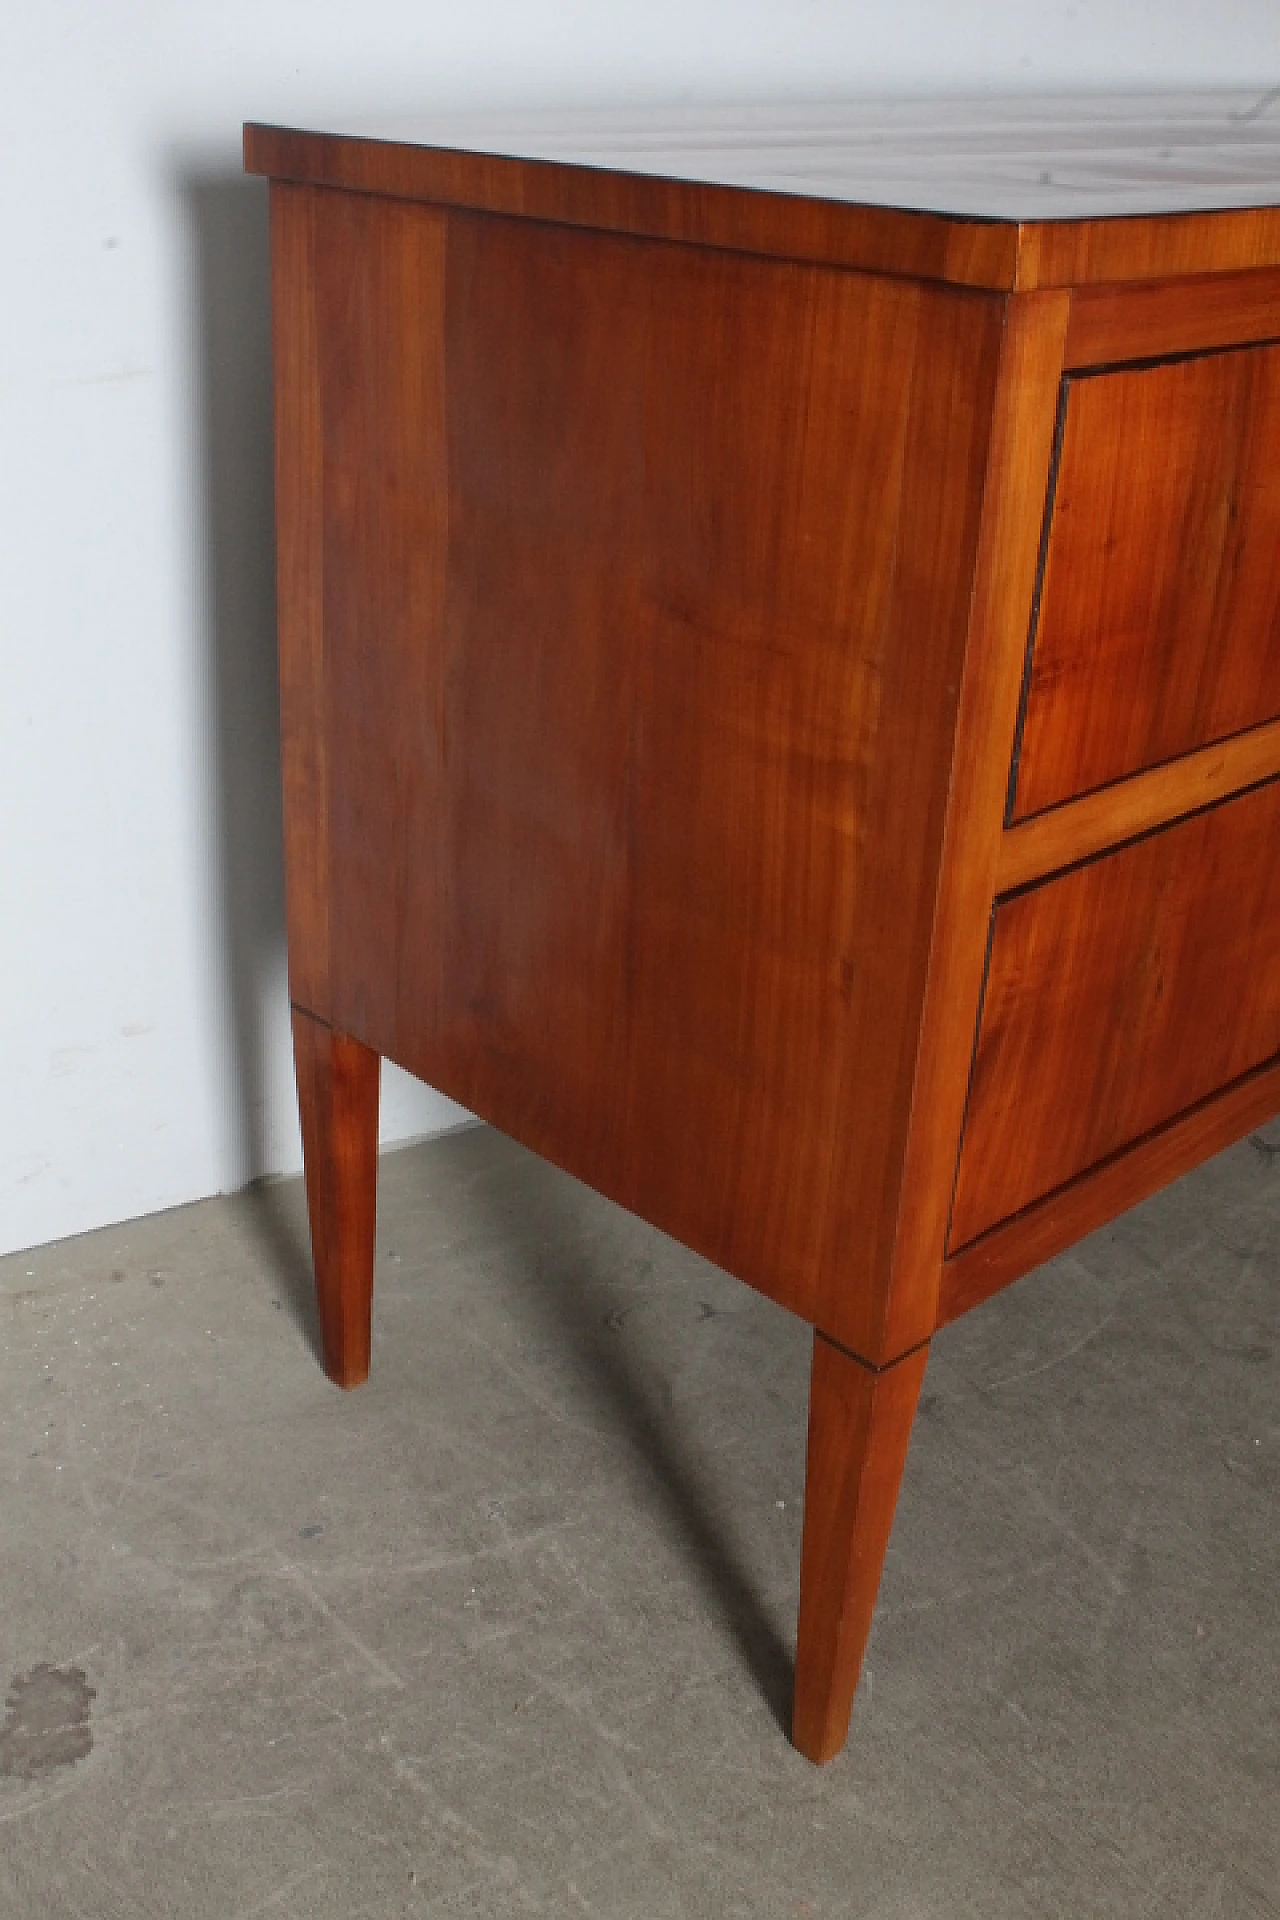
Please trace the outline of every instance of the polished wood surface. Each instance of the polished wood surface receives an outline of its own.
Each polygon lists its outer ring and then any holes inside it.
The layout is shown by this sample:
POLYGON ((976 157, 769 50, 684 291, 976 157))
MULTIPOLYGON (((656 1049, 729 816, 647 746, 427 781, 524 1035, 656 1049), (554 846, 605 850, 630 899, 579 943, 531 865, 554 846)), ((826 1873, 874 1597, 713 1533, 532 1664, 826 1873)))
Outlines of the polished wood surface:
POLYGON ((1050 874, 1280 774, 1280 721, 1273 721, 1090 794, 1074 804, 1051 809, 1003 832, 994 883, 997 894, 1006 894, 1050 874))
POLYGON ((325 558, 328 964, 326 1018, 809 1319, 863 1352, 877 1343, 881 1276, 889 1262, 931 918, 1000 332, 998 303, 974 296, 514 222, 458 218, 373 199, 312 193, 291 203, 307 227, 320 348, 312 398, 325 449, 321 536, 325 558))
POLYGON ((950 1246, 956 1249, 1280 1053, 1280 784, 1274 781, 1001 902, 997 907, 952 1213, 950 1246))
MULTIPOLYGON (((1056 291, 1019 300, 1006 317, 985 485, 982 538, 976 564, 954 741, 943 853, 932 926, 926 993, 915 1039, 909 1118, 897 1183, 885 1214, 893 1233, 884 1285, 874 1286, 874 1269, 862 1283, 881 1318, 859 1329, 858 1352, 882 1365, 929 1335, 935 1325, 939 1279, 983 978, 1007 776, 1007 745, 1012 736, 1022 680, 1026 610, 1031 603, 1052 447, 1067 298, 1056 291)), ((857 1178, 859 1140, 844 1140, 831 1223, 841 1245, 850 1250, 870 1243, 868 1199, 857 1178)), ((837 1299, 821 1301, 820 1323, 828 1327, 857 1324, 837 1299)), ((861 1274, 847 1255, 844 1274, 832 1264, 833 1281, 847 1293, 861 1274)))
POLYGON ((1280 210, 1273 205, 1280 171, 1280 131, 1252 91, 1188 96, 932 99, 913 102, 796 103, 785 109, 645 109, 355 124, 341 135, 256 124, 245 129, 248 167, 277 179, 879 272, 1013 291, 1280 265, 1280 210))
POLYGON ((245 131, 248 166, 278 180, 517 217, 543 222, 830 266, 842 266, 984 288, 1007 288, 1017 276, 1016 228, 772 192, 745 195, 734 188, 496 155, 252 126, 245 131))
POLYGON ((328 1376, 345 1389, 357 1386, 367 1378, 370 1364, 370 1328, 375 1245, 379 1056, 296 1007, 292 1016, 296 1074, 306 1173, 306 1185, 320 1324, 322 1360, 328 1376))
POLYGON ((812 1360, 797 1648, 797 1679, 793 1707, 792 1737, 797 1749, 819 1765, 829 1761, 844 1746, 855 1692, 864 1657, 927 1356, 927 1347, 919 1348, 882 1372, 873 1371, 816 1333, 812 1360))
POLYGON ((296 1006, 324 1010, 329 1004, 328 802, 329 790, 322 502, 323 449, 316 385, 316 314, 311 285, 312 248, 309 222, 294 212, 303 197, 297 190, 275 185, 270 200, 272 277, 277 598, 288 969, 291 999, 296 1006))
POLYGON ((939 1292, 937 1326, 945 1325, 1042 1264, 1280 1113, 1280 1065, 1279 1061, 1251 1072, 985 1233, 944 1261, 939 1292))
POLYGON ((1280 418, 1280 346, 1223 352, 1070 381, 1020 743, 1013 812, 1018 819, 1280 715, 1280 418))
MULTIPOLYGON (((1273 205, 1232 212, 1170 216, 1049 221, 1022 228, 1015 285, 1019 289, 1131 282, 1280 265, 1280 223, 1273 205)), ((1275 195, 1275 174, 1264 191, 1275 195)))
POLYGON ((595 150, 455 152, 407 142, 247 130, 250 163, 272 174, 280 636, 290 987, 325 1366, 347 1385, 368 1370, 379 1057, 398 1062, 803 1316, 816 1328, 794 1721, 799 1748, 824 1761, 843 1743, 929 1339, 940 1325, 1280 1107, 1280 760, 1276 604, 1280 208, 1204 211, 1197 192, 1247 193, 1272 136, 1248 103, 1190 102, 1165 160, 1151 142, 1167 111, 1065 106, 1040 129, 1050 179, 1031 178, 1033 118, 976 129, 941 108, 915 177, 998 194, 992 217, 853 203, 857 183, 901 174, 909 126, 785 115, 751 180, 738 127, 705 124, 673 180, 659 130, 611 120, 595 150), (1048 216, 1063 193, 1081 217, 1048 216))
POLYGON ((1202 273, 1136 285, 1124 283, 1077 288, 1072 295, 1063 362, 1069 371, 1082 371, 1134 361, 1276 340, 1280 335, 1280 271, 1202 273))

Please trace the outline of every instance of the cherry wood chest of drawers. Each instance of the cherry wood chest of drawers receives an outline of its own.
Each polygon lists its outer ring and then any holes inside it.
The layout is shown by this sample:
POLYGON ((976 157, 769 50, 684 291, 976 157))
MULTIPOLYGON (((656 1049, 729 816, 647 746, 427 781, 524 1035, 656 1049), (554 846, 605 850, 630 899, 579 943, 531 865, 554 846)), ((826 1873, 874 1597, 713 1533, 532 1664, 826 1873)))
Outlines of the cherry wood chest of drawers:
POLYGON ((1280 1108, 1280 199, 1280 118, 1263 100, 1184 100, 829 109, 668 121, 626 113, 446 140, 247 129, 247 165, 272 179, 281 659, 291 1001, 326 1369, 347 1386, 368 1372, 379 1057, 387 1056, 804 1317, 815 1329, 794 1717, 795 1743, 821 1761, 843 1744, 929 1343, 937 1328, 1280 1108))

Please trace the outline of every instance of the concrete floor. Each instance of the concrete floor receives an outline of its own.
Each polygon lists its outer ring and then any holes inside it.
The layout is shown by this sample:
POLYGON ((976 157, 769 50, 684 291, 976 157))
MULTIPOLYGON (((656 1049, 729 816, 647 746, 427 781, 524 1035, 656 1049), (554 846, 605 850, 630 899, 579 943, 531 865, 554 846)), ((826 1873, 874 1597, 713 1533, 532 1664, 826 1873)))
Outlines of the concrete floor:
POLYGON ((343 1397, 317 1371, 299 1185, 189 1208, 0 1262, 0 1687, 0 1915, 57 1920, 397 1916, 858 1916, 860 1920, 1280 1915, 1280 1128, 1272 1126, 936 1340, 848 1751, 819 1773, 783 1737, 798 1573, 808 1338, 786 1315, 494 1135, 477 1129, 389 1157, 383 1165, 373 1381, 343 1397))

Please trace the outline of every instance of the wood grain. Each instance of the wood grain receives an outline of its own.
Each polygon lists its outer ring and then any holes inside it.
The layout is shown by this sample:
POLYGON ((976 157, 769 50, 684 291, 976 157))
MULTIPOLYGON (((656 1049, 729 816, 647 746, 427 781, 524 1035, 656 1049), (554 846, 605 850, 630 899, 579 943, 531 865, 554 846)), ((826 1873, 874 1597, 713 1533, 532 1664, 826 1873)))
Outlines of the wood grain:
POLYGON ((334 948, 329 1019, 767 1293, 812 1318, 819 1293, 842 1330, 876 1324, 890 1230, 874 1211, 891 1199, 907 1114, 999 341, 1000 305, 985 298, 536 225, 451 214, 442 257, 437 211, 373 198, 317 195, 315 281, 324 324, 325 578, 334 948), (856 1248, 827 1236, 838 1150, 869 1202, 856 1248))
POLYGON ((1280 426, 1280 347, 1257 347, 1119 373, 1070 379, 1012 813, 1020 818, 1280 715, 1280 426))
POLYGON ((1280 721, 1274 721, 1037 815, 1002 834, 994 889, 1003 895, 1272 777, 1280 773, 1280 721))
POLYGON ((1280 271, 1272 270, 1212 274, 1199 271, 1180 279, 1168 279, 1142 284, 1113 284, 1079 287, 1073 293, 1064 360, 1070 371, 1280 339, 1280 271))
MULTIPOLYGON (((1039 550, 1041 512, 1051 457, 1067 297, 1052 293, 1017 297, 1010 303, 1004 329, 982 506, 982 528, 970 609, 941 865, 931 936, 927 991, 917 1035, 909 1121, 902 1162, 892 1164, 898 1185, 883 1205, 893 1236, 883 1258, 888 1272, 879 1324, 857 1323, 833 1301, 825 1304, 824 1325, 840 1327, 873 1362, 886 1364, 932 1331, 985 960, 1010 750, 1022 681, 1023 656, 1039 550)), ((832 1214, 832 1238, 852 1270, 869 1238, 871 1214, 854 1168, 843 1169, 832 1214)), ((827 1268, 834 1278, 840 1269, 834 1256, 827 1268)))
POLYGON ((1027 223, 1021 228, 1014 285, 1021 290, 1121 282, 1134 283, 1200 274, 1280 267, 1280 209, 1267 205, 1246 209, 1027 223))
POLYGON ((645 238, 982 288, 1010 286, 1016 270, 1017 232, 1013 226, 778 192, 754 193, 729 186, 591 167, 252 125, 244 131, 248 169, 282 180, 645 238))
POLYGON ((826 1764, 843 1747, 865 1651, 927 1357, 927 1346, 916 1350, 885 1371, 875 1372, 815 1333, 812 1364, 792 1739, 799 1751, 817 1764, 826 1764))
MULTIPOLYGON (((313 295, 322 350, 319 384, 323 463, 323 590, 332 943, 328 999, 315 1009, 340 1028, 395 1056, 388 1008, 420 997, 430 1007, 443 952, 428 934, 417 953, 406 950, 409 917, 442 891, 447 829, 437 813, 448 741, 444 714, 446 543, 449 510, 444 376, 446 219, 432 208, 314 194, 313 295)), ((470 990, 464 962, 458 989, 470 990)))
POLYGON ((1280 1062, 1252 1072, 983 1235, 945 1261, 939 1297, 937 1326, 947 1324, 991 1296, 1280 1113, 1280 1062))
POLYGON ((374 1271, 378 1110, 380 1063, 377 1055, 295 1007, 292 1022, 307 1197, 320 1324, 323 1365, 330 1379, 346 1389, 366 1380, 370 1364, 371 1303, 374 1271))
POLYGON ((952 1214, 950 1247, 959 1248, 1280 1053, 1280 860, 1280 782, 1271 782, 1000 903, 996 915, 952 1214))
POLYGON ((325 681, 322 447, 312 248, 313 195, 304 189, 273 183, 270 198, 273 327, 277 602, 288 968, 291 998, 299 1005, 324 1009, 329 999, 328 693, 325 681))

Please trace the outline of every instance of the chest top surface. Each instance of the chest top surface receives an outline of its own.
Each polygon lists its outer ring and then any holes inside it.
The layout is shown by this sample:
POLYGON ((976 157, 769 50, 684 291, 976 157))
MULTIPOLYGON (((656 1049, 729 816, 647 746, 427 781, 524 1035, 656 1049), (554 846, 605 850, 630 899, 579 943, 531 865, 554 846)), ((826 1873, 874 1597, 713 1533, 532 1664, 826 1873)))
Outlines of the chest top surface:
POLYGON ((247 166, 271 177, 613 230, 997 288, 1016 288, 1280 265, 1280 87, 1267 92, 964 98, 518 112, 502 115, 361 121, 314 131, 251 124, 244 135, 247 166))

